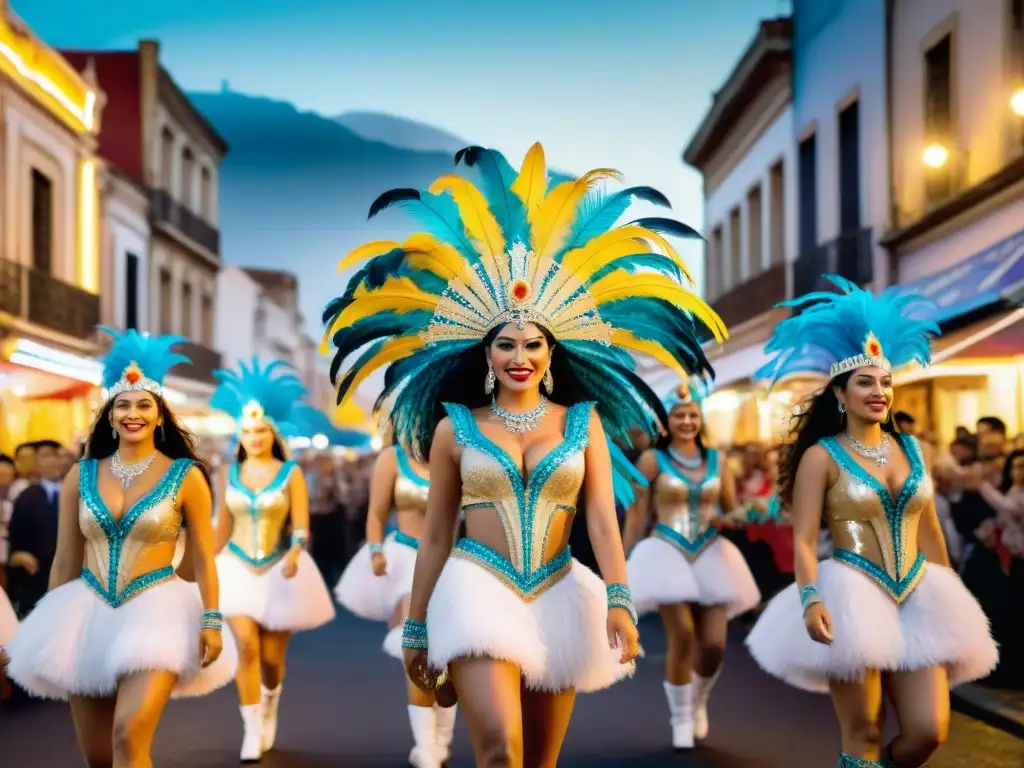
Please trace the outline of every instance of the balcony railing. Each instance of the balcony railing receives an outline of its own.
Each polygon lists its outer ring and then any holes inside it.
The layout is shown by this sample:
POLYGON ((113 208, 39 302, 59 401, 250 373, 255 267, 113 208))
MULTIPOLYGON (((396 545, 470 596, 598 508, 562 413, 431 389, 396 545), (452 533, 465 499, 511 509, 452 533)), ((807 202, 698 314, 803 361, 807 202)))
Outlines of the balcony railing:
POLYGON ((100 318, 100 301, 98 296, 58 279, 46 271, 14 262, 0 259, 0 310, 22 319, 77 339, 85 340, 91 337, 100 318))
POLYGON ((175 351, 179 352, 189 358, 191 362, 187 364, 181 364, 173 368, 170 372, 173 375, 207 383, 216 383, 213 373, 214 370, 221 367, 222 361, 221 353, 197 342, 187 341, 175 347, 175 351))
POLYGON ((770 310, 778 303, 786 299, 786 278, 785 265, 778 264, 734 287, 713 301, 712 306, 729 328, 770 310))
POLYGON ((848 233, 842 234, 833 240, 805 253, 800 254, 794 265, 794 295, 799 296, 819 290, 830 290, 831 284, 823 279, 823 275, 830 274, 839 275, 858 285, 863 286, 873 281, 873 243, 872 230, 868 227, 848 233))
POLYGON ((214 254, 219 255, 219 230, 200 218, 186 207, 175 201, 166 190, 159 189, 151 189, 150 194, 151 216, 154 225, 162 224, 172 226, 193 241, 214 254))

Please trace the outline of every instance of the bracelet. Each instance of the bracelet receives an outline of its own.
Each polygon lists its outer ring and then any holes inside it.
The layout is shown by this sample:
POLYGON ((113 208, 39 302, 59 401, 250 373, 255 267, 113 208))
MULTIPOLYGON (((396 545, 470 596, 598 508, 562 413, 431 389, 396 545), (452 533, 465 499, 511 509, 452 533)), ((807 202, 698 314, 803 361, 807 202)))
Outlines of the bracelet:
POLYGON ((607 595, 607 604, 609 609, 614 608, 620 608, 627 611, 634 626, 638 624, 638 617, 633 602, 630 589, 626 584, 620 583, 608 584, 606 589, 607 595))
POLYGON ((201 619, 201 630, 211 629, 215 631, 222 631, 223 627, 223 616, 221 612, 214 610, 205 610, 201 619))
POLYGON ((304 547, 309 537, 308 531, 304 529, 293 529, 291 536, 291 548, 300 547, 304 547))
POLYGON ((407 618, 404 623, 401 643, 401 647, 413 649, 424 649, 428 647, 427 640, 427 631, 425 622, 417 621, 407 618))
POLYGON ((375 542, 371 542, 367 544, 371 555, 383 554, 383 543, 375 542))
POLYGON ((803 610, 805 611, 813 605, 824 602, 814 584, 810 584, 800 588, 800 598, 803 610))

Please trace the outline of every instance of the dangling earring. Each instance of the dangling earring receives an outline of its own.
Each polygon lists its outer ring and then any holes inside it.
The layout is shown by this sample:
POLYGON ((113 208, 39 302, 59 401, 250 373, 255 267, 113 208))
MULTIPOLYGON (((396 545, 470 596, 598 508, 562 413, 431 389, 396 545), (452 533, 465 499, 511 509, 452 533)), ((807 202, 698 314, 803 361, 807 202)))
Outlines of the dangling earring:
POLYGON ((119 438, 119 435, 116 429, 112 426, 112 436, 115 441, 119 438))
POLYGON ((843 402, 839 402, 838 405, 838 412, 841 414, 845 414, 846 410, 846 406, 843 402))
POLYGON ((549 397, 553 392, 554 386, 553 375, 549 366, 543 375, 542 382, 549 397))
POLYGON ((489 395, 493 393, 496 382, 496 377, 493 368, 489 362, 488 367, 488 372, 485 381, 484 389, 485 393, 489 395))
POLYGON ((163 442, 165 441, 164 425, 162 421, 159 425, 158 423, 158 428, 160 435, 160 441, 163 442))

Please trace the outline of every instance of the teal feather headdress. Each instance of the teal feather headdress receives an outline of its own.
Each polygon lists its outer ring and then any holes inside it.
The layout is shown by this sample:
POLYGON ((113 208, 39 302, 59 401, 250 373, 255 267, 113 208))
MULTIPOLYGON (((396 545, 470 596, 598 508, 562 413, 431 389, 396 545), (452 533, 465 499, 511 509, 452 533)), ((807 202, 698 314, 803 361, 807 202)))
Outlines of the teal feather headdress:
POLYGON ((864 366, 876 366, 890 371, 912 362, 927 365, 930 361, 931 339, 941 333, 933 318, 937 315, 937 305, 922 296, 902 291, 899 286, 891 287, 877 296, 838 276, 828 274, 827 278, 839 289, 839 293, 828 291, 814 292, 780 304, 798 309, 799 313, 779 323, 765 349, 772 359, 756 373, 757 377, 774 382, 794 373, 825 373, 830 379, 864 366))
POLYGON ((109 326, 97 327, 112 338, 112 345, 102 360, 103 371, 102 375, 103 397, 105 402, 125 392, 147 391, 159 396, 163 395, 163 382, 168 371, 177 365, 190 362, 189 358, 172 350, 175 345, 187 341, 184 337, 172 335, 153 336, 130 329, 123 333, 109 326))
POLYGON ((306 437, 323 432, 326 416, 301 401, 308 391, 285 361, 275 361, 262 368, 255 356, 250 364, 240 363, 238 373, 221 368, 213 372, 219 384, 211 399, 211 406, 228 414, 236 421, 237 430, 254 423, 266 422, 283 437, 306 437))
POLYGON ((662 404, 667 414, 676 406, 693 403, 702 409, 704 400, 710 394, 711 388, 707 380, 696 376, 691 376, 677 387, 667 396, 662 399, 662 404))
POLYGON ((575 179, 550 184, 542 146, 534 144, 517 173, 498 151, 471 146, 454 157, 479 173, 480 187, 457 175, 441 176, 428 190, 398 189, 382 194, 370 207, 371 218, 388 207, 402 207, 420 222, 424 230, 404 242, 376 241, 359 247, 342 260, 339 270, 369 259, 350 280, 344 295, 330 302, 322 317, 326 326, 322 349, 335 348, 331 374, 341 405, 370 373, 387 365, 384 389, 376 405, 390 402, 392 427, 415 452, 426 449, 440 414, 444 376, 459 357, 479 344, 491 330, 509 323, 534 323, 550 331, 611 436, 627 440, 630 426, 652 424, 652 416, 664 418, 659 397, 636 373, 631 351, 650 356, 682 376, 713 373, 702 348, 696 323, 706 326, 718 341, 728 334, 712 308, 680 283, 690 278, 686 266, 664 235, 699 238, 694 229, 668 218, 643 218, 615 227, 635 199, 669 207, 668 199, 650 187, 633 187, 609 194, 597 186, 602 179, 618 178, 617 172, 600 168, 575 179))

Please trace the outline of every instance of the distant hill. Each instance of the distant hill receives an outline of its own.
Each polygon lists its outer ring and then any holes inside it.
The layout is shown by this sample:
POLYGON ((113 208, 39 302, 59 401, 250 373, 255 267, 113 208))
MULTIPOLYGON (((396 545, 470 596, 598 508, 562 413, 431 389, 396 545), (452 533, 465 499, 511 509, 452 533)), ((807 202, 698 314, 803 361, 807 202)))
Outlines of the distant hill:
POLYGON ((420 151, 441 151, 452 153, 473 143, 445 131, 423 123, 402 117, 376 112, 349 112, 334 118, 336 122, 346 127, 364 139, 386 143, 399 148, 420 151))

